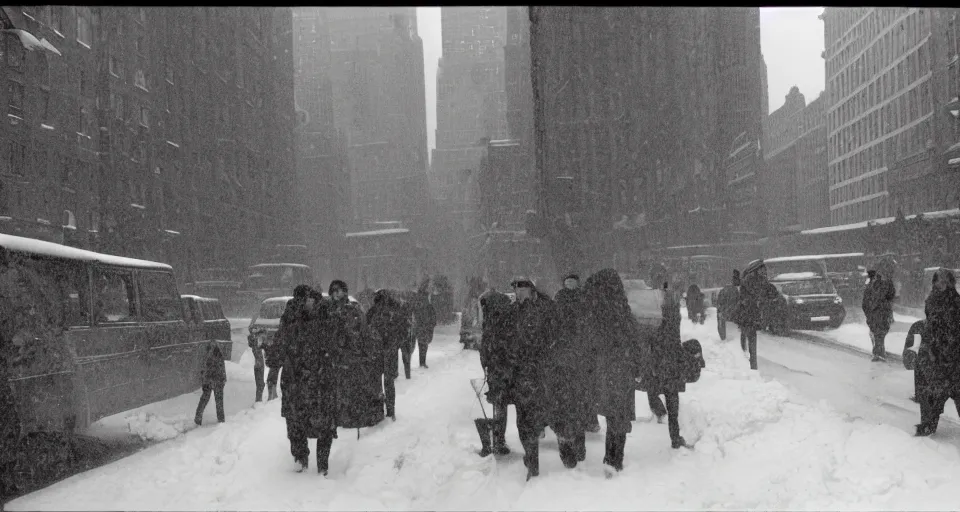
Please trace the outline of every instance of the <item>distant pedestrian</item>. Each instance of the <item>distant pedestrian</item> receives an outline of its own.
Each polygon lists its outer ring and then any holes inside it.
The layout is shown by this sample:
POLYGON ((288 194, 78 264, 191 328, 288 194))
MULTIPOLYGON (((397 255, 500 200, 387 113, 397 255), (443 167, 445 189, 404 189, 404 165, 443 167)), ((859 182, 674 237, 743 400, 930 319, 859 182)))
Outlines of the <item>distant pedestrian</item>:
POLYGON ((890 329, 892 312, 892 302, 895 297, 895 291, 891 276, 885 276, 876 270, 868 270, 868 277, 869 281, 863 293, 862 307, 870 333, 872 344, 873 362, 886 361, 885 338, 890 329))
POLYGON ((437 325, 437 317, 435 308, 430 300, 430 295, 426 289, 422 289, 416 295, 413 316, 413 331, 418 350, 419 360, 419 366, 422 368, 428 368, 426 357, 428 348, 433 339, 434 331, 437 325))
POLYGON ((751 370, 758 370, 757 351, 757 331, 762 327, 762 310, 779 298, 779 292, 767 279, 767 268, 762 260, 755 260, 743 271, 743 281, 740 290, 737 319, 741 332, 741 347, 749 359, 751 370))
POLYGON ((399 360, 398 352, 406 339, 406 334, 409 329, 408 319, 404 316, 399 303, 388 290, 379 290, 374 294, 373 305, 367 313, 367 324, 370 333, 382 355, 383 365, 383 387, 385 399, 386 416, 395 421, 396 417, 395 409, 396 395, 395 380, 399 376, 398 367, 399 360))
POLYGON ((203 344, 204 358, 204 364, 201 370, 202 392, 197 408, 194 421, 197 426, 201 425, 203 414, 212 393, 214 393, 217 419, 219 423, 225 423, 224 402, 224 391, 226 380, 225 360, 218 341, 212 339, 203 344))
POLYGON ((740 271, 734 268, 731 282, 732 283, 722 288, 717 297, 717 318, 718 330, 721 340, 726 340, 727 321, 735 321, 739 299, 740 289, 740 271))
POLYGON ((697 284, 691 283, 688 287, 685 301, 688 312, 688 317, 692 323, 696 323, 703 324, 705 320, 705 304, 704 295, 697 284))

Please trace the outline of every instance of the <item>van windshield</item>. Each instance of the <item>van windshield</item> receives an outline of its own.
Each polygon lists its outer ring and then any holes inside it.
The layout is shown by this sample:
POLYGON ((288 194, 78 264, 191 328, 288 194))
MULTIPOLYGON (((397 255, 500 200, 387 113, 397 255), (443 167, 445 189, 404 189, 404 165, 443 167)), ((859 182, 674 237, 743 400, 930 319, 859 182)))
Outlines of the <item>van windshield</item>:
POLYGON ((860 258, 850 257, 852 258, 842 258, 828 259, 824 260, 828 272, 858 272, 858 266, 862 266, 862 262, 860 258))

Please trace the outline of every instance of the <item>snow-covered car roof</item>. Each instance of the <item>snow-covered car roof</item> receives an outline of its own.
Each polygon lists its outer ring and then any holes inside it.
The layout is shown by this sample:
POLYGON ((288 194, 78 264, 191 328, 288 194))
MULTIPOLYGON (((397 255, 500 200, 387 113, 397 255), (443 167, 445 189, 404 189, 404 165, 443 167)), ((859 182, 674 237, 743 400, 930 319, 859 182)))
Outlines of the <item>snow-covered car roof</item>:
POLYGON ((63 259, 137 268, 141 269, 172 270, 171 266, 163 263, 98 253, 45 241, 12 235, 0 234, 0 246, 10 251, 63 259))
POLYGON ((787 262, 798 261, 802 261, 819 260, 844 258, 863 257, 865 253, 844 253, 840 254, 823 254, 811 255, 789 256, 769 258, 764 260, 765 263, 787 262))
POLYGON ((801 280, 822 279, 825 277, 820 274, 813 272, 794 272, 792 273, 785 273, 777 274, 770 278, 770 281, 796 281, 801 280))
POLYGON ((262 304, 272 303, 277 302, 281 302, 285 303, 294 298, 291 296, 283 296, 279 297, 273 297, 262 300, 262 304))
POLYGON ((264 263, 251 266, 249 269, 269 268, 282 267, 286 267, 305 268, 309 269, 310 267, 306 265, 294 263, 264 263))

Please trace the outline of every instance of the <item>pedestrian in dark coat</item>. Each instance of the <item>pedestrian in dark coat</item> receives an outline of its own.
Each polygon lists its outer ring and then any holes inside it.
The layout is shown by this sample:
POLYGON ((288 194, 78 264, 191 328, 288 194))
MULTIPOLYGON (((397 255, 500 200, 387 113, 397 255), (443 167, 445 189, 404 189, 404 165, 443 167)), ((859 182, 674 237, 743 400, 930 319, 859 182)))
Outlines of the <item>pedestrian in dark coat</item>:
POLYGON ((757 370, 757 331, 762 328, 763 308, 777 299, 780 293, 767 279, 767 269, 762 260, 755 260, 743 271, 743 279, 737 311, 737 322, 741 331, 741 348, 748 356, 751 369, 757 370))
POLYGON ((202 391, 195 415, 195 425, 201 425, 203 413, 209 401, 212 392, 215 397, 216 414, 219 423, 225 423, 225 418, 223 397, 226 380, 226 372, 224 356, 217 341, 212 339, 203 344, 203 350, 205 354, 203 359, 204 363, 201 371, 202 391))
POLYGON ((648 342, 632 312, 620 277, 614 269, 604 269, 589 277, 585 284, 584 290, 588 316, 588 342, 596 352, 595 380, 598 413, 606 418, 606 448, 603 462, 617 471, 622 470, 626 435, 632 431, 632 422, 636 419, 635 402, 636 379, 640 377, 644 358, 645 346, 648 342))
POLYGON ((486 396, 493 409, 493 445, 489 447, 484 446, 479 454, 483 457, 491 454, 504 455, 511 453, 505 441, 509 404, 513 403, 513 374, 516 357, 514 344, 515 326, 511 300, 507 295, 491 290, 481 296, 479 301, 482 313, 482 330, 480 348, 480 358, 488 388, 486 396))
POLYGON ((868 271, 869 282, 863 293, 862 307, 871 336, 873 348, 872 362, 885 361, 886 355, 884 340, 890 329, 892 313, 892 303, 896 294, 893 282, 875 269, 868 271))
POLYGON ((650 338, 650 350, 648 359, 642 367, 642 387, 646 390, 650 407, 661 423, 664 416, 668 418, 668 428, 672 447, 676 449, 686 445, 685 440, 680 436, 679 425, 679 393, 684 392, 686 384, 683 371, 687 357, 681 345, 680 331, 681 315, 679 309, 679 300, 666 288, 663 295, 661 323, 655 335, 650 338), (659 395, 664 395, 666 406, 660 400, 659 395))
POLYGON ((517 299, 513 305, 515 325, 515 359, 513 363, 513 399, 517 414, 517 427, 525 453, 524 462, 528 470, 527 479, 539 476, 539 444, 540 434, 546 425, 547 405, 547 391, 544 384, 544 374, 549 346, 553 343, 556 335, 556 317, 553 300, 537 290, 532 280, 526 279, 517 279, 512 283, 517 299))
POLYGON ((916 426, 918 436, 926 436, 935 433, 947 399, 953 399, 960 414, 960 294, 957 293, 955 277, 949 270, 940 268, 933 276, 933 288, 925 303, 926 323, 917 362, 917 371, 921 372, 922 387, 917 392, 921 408, 921 423, 916 426))
MULTIPOLYGON (((921 339, 916 350, 918 355, 916 362, 920 364, 919 355, 919 351, 922 346, 922 334, 926 325, 926 320, 920 320, 910 325, 904 345, 904 355, 908 349, 912 349, 915 343, 915 336, 920 335, 921 339)), ((910 397, 912 401, 919 403, 918 395, 919 391, 924 385, 922 377, 922 373, 919 369, 919 364, 914 367, 914 382, 915 388, 914 395, 910 397)))
POLYGON ((318 472, 326 475, 332 442, 337 436, 337 399, 336 364, 343 347, 338 342, 337 320, 332 313, 333 306, 332 301, 324 299, 319 292, 312 291, 308 297, 295 324, 291 343, 284 345, 285 358, 281 386, 283 390, 282 414, 287 419, 288 433, 291 443, 291 451, 301 471, 308 467, 309 453, 308 438, 317 438, 317 458, 318 472), (288 381, 288 386, 284 386, 284 381, 288 381))
POLYGON ((310 286, 300 284, 294 290, 293 298, 287 302, 279 323, 279 327, 270 343, 264 347, 264 361, 269 370, 266 380, 268 395, 268 401, 278 398, 277 387, 279 373, 283 365, 283 355, 282 344, 290 337, 290 328, 312 288, 310 286))
POLYGON ((727 322, 736 318, 738 304, 740 291, 740 272, 734 268, 732 279, 730 284, 722 288, 717 297, 717 318, 718 330, 721 340, 726 340, 726 334, 727 322))
POLYGON ((408 319, 404 316, 399 303, 387 290, 380 290, 375 293, 372 306, 367 314, 367 323, 370 334, 380 348, 383 360, 383 385, 385 398, 386 416, 396 421, 395 408, 396 395, 395 380, 399 375, 398 369, 399 359, 398 352, 405 341, 409 326, 408 319))
POLYGON ((425 289, 417 293, 415 301, 415 307, 413 313, 413 332, 418 350, 420 368, 428 368, 426 361, 427 350, 433 338, 434 330, 437 324, 436 310, 430 301, 430 295, 425 289))
POLYGON ((704 295, 697 284, 690 284, 687 290, 686 299, 686 305, 688 312, 688 317, 691 321, 691 322, 703 324, 705 316, 705 308, 704 295))
POLYGON ((597 417, 594 403, 595 349, 589 345, 586 304, 583 291, 568 281, 579 281, 576 275, 569 275, 565 280, 565 287, 556 293, 555 300, 558 323, 553 345, 549 351, 548 371, 546 377, 546 384, 551 396, 550 426, 558 436, 561 460, 567 468, 572 468, 585 459, 585 434, 597 417))

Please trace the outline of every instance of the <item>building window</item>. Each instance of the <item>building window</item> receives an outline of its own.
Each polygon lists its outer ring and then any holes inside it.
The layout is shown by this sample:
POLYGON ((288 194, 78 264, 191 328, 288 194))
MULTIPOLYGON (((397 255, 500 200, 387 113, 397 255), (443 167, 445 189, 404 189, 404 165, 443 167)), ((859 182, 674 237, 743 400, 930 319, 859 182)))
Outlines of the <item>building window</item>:
POLYGON ((92 38, 90 20, 89 8, 85 7, 77 7, 77 41, 88 47, 90 46, 92 38))
POLYGON ((22 144, 12 141, 10 142, 9 163, 9 168, 11 173, 18 176, 24 176, 26 147, 22 144))
POLYGON ((8 81, 8 94, 9 106, 15 110, 20 111, 23 109, 24 87, 22 83, 12 80, 8 81))
POLYGON ((118 78, 121 74, 121 67, 119 62, 114 56, 110 56, 108 62, 109 70, 110 74, 118 78))
POLYGON ((137 35, 134 42, 135 50, 139 55, 143 55, 145 51, 145 47, 144 38, 142 35, 137 35))
POLYGON ((123 96, 119 93, 111 91, 110 94, 110 107, 113 112, 116 119, 123 119, 123 113, 124 107, 123 96))
POLYGON ((145 127, 149 127, 149 109, 145 107, 140 107, 139 117, 139 121, 140 125, 145 127))
POLYGON ((25 51, 23 46, 19 39, 16 35, 8 33, 5 39, 6 43, 7 59, 7 64, 10 68, 17 69, 22 68, 24 61, 25 51))
POLYGON ((138 11, 138 19, 139 23, 144 24, 146 21, 146 12, 145 8, 139 8, 138 11))
POLYGON ((63 12, 64 6, 54 5, 51 8, 51 17, 50 26, 58 35, 63 36, 63 12))
POLYGON ((78 95, 82 97, 86 96, 87 89, 87 85, 84 71, 80 69, 78 76, 78 95))
POLYGON ((165 79, 168 83, 173 84, 174 82, 174 74, 173 67, 168 64, 164 64, 164 69, 165 79))
POLYGON ((147 90, 144 71, 138 69, 135 73, 135 85, 143 90, 147 90))
POLYGON ((50 94, 49 90, 41 89, 38 92, 38 103, 40 119, 43 124, 49 125, 50 121, 49 110, 50 94))

